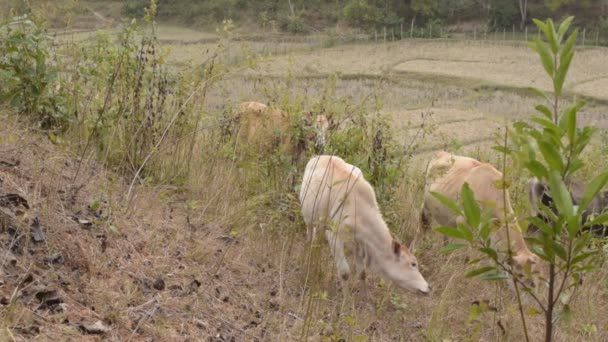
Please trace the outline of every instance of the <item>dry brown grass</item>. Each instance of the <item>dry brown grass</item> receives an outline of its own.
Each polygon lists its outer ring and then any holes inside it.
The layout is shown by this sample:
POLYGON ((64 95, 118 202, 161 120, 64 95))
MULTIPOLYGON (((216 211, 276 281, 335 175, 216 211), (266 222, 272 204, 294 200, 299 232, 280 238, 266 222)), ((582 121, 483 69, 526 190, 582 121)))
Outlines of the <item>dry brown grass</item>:
MULTIPOLYGON (((551 86, 538 60, 538 56, 529 48, 522 44, 504 44, 486 41, 423 41, 417 40, 383 44, 370 44, 341 46, 294 56, 290 59, 280 58, 268 63, 262 72, 268 75, 281 75, 290 65, 297 74, 326 74, 331 73, 376 75, 399 72, 411 72, 471 79, 503 85, 518 87, 534 86, 543 89, 551 90, 551 86)), ((606 60, 605 48, 586 48, 577 50, 565 89, 590 96, 605 98, 606 79, 608 75, 603 71, 606 60)))

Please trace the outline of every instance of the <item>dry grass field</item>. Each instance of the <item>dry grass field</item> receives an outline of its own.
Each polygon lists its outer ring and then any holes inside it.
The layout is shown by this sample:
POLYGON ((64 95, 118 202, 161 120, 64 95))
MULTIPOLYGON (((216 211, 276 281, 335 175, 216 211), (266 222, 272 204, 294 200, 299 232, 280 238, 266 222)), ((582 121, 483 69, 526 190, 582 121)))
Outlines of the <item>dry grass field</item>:
MULTIPOLYGON (((210 90, 200 111, 214 116, 248 100, 312 107, 324 97, 345 108, 387 117, 396 140, 408 154, 406 176, 398 181, 393 201, 381 210, 392 218, 391 230, 406 243, 417 237, 417 255, 423 276, 434 286, 431 295, 423 296, 395 288, 374 275, 368 281, 371 293, 368 299, 361 295, 359 284, 353 279, 346 288, 338 289, 335 268, 326 246, 311 254, 294 192, 269 181, 265 191, 252 191, 242 177, 272 178, 271 174, 225 159, 213 159, 200 138, 193 163, 195 170, 183 187, 142 185, 128 209, 123 199, 128 180, 120 180, 91 160, 85 161, 79 177, 72 178, 79 161, 63 146, 24 128, 21 121, 0 116, 5 125, 0 125, 0 161, 22 160, 18 167, 0 163, 0 191, 18 192, 29 198, 42 221, 49 226, 47 240, 51 251, 65 251, 65 265, 36 266, 25 255, 10 263, 17 272, 31 272, 42 280, 30 286, 38 291, 43 284, 57 284, 57 294, 67 306, 65 312, 53 315, 32 310, 28 304, 18 304, 3 314, 7 329, 0 330, 0 341, 45 340, 102 340, 81 334, 82 326, 100 320, 110 327, 103 340, 123 341, 523 341, 515 299, 504 284, 465 278, 466 262, 476 256, 464 251, 448 256, 438 254, 444 239, 433 232, 422 236, 417 223, 424 180, 423 171, 433 151, 444 149, 472 156, 499 166, 500 156, 490 148, 514 120, 530 117, 537 100, 520 89, 533 85, 547 90, 549 83, 535 54, 523 44, 499 44, 487 42, 414 40, 384 44, 349 44, 324 48, 304 43, 222 40, 219 60, 232 65, 251 58, 252 62, 231 73, 210 90), (487 302, 492 310, 472 320, 474 304, 487 302), (95 201, 112 220, 106 225, 91 206, 95 201), (71 218, 75 215, 95 222, 92 228, 85 229, 71 218)), ((569 92, 589 97, 589 104, 581 113, 580 122, 601 127, 593 152, 588 153, 587 175, 607 165, 605 131, 608 127, 608 50, 604 48, 578 49, 566 87, 569 92)), ((572 302, 573 317, 560 316, 555 341, 608 341, 608 271, 607 266, 588 276, 572 302)), ((171 26, 160 26, 159 34, 174 69, 206 63, 218 46, 215 33, 203 33, 171 26)), ((542 316, 529 305, 525 308, 532 342, 540 340, 544 331, 542 316)), ((511 191, 520 217, 526 216, 525 179, 517 179, 511 191)), ((12 289, 0 282, 0 298, 10 297, 12 289)), ((71 40, 89 40, 91 33, 80 33, 71 40)))

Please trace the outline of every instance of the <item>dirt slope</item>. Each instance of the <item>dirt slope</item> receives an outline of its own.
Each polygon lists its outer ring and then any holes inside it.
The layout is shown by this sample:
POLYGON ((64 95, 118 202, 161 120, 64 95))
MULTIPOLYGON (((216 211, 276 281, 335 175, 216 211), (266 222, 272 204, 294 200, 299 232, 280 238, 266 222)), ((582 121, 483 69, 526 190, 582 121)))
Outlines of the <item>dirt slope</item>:
MULTIPOLYGON (((225 256, 227 244, 235 242, 226 234, 227 227, 217 222, 204 222, 188 216, 178 195, 164 188, 140 189, 128 209, 122 204, 125 187, 123 181, 97 164, 86 160, 81 164, 44 135, 23 129, 21 125, 3 116, 0 134, 0 325, 9 328, 0 330, 0 340, 26 341, 34 338, 44 341, 73 340, 147 341, 156 340, 199 340, 208 338, 219 341, 242 340, 242 336, 263 337, 261 299, 230 293, 233 282, 238 281, 240 286, 247 286, 248 275, 260 272, 254 267, 266 268, 263 264, 242 267, 232 263, 228 278, 216 267, 225 256)), ((269 293, 273 291, 271 284, 259 284, 269 293)))

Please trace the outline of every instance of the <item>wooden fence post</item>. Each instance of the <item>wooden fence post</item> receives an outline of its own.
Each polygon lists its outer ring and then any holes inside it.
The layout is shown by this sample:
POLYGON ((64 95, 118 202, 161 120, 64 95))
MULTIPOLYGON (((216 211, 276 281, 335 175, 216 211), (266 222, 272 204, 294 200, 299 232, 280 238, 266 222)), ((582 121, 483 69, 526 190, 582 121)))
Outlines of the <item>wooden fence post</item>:
POLYGON ((473 39, 476 40, 477 40, 477 36, 476 27, 474 28, 474 32, 473 39))
POLYGON ((583 29, 582 41, 582 45, 585 46, 586 34, 586 28, 583 29))
POLYGON ((391 30, 391 41, 394 41, 395 40, 394 35, 394 27, 392 27, 391 30))
POLYGON ((401 22, 400 27, 400 39, 403 40, 403 22, 401 22))
POLYGON ((527 42, 528 38, 528 29, 526 25, 525 27, 525 39, 527 42))
POLYGON ((386 42, 387 34, 386 30, 386 26, 384 26, 383 29, 383 38, 385 44, 386 42))
POLYGON ((414 18, 413 18, 411 23, 410 34, 410 38, 413 38, 414 22, 414 18))
POLYGON ((503 28, 503 41, 506 40, 506 28, 503 28))
POLYGON ((378 31, 374 30, 374 41, 377 42, 377 32, 378 31))
POLYGON ((596 34, 595 45, 599 45, 599 27, 598 30, 597 29, 596 34))
POLYGON ((513 23, 512 28, 512 40, 515 40, 515 26, 513 23))

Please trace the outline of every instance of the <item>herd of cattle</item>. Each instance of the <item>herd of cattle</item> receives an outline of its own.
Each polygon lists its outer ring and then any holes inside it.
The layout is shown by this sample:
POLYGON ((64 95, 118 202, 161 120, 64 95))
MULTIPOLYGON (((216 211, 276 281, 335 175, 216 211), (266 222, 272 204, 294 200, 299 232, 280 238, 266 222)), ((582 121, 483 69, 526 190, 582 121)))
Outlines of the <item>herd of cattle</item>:
MULTIPOLYGON (((316 232, 320 231, 325 235, 339 275, 343 279, 347 279, 352 271, 345 255, 345 246, 354 251, 356 271, 361 280, 366 278, 366 270, 370 270, 403 288, 429 293, 431 288, 420 272, 418 262, 412 251, 393 237, 380 212, 373 187, 364 178, 362 171, 357 167, 346 162, 338 156, 322 155, 310 159, 306 165, 300 190, 299 198, 309 240, 314 239, 316 232)), ((454 226, 463 220, 442 204, 432 193, 438 193, 454 201, 458 200, 464 182, 468 184, 481 208, 491 212, 495 221, 502 225, 494 231, 491 241, 494 247, 503 250, 507 239, 511 244, 514 273, 525 275, 525 284, 530 287, 535 286, 539 273, 539 257, 529 249, 510 203, 509 193, 501 185, 503 174, 491 165, 472 158, 439 151, 427 166, 424 200, 420 215, 420 222, 423 230, 428 230, 432 220, 442 226, 454 226)), ((247 142, 265 148, 269 140, 268 133, 260 134, 262 128, 281 131, 288 129, 288 116, 283 112, 255 102, 241 103, 238 116, 247 142)), ((539 208, 540 203, 556 212, 548 187, 535 179, 529 181, 529 197, 533 214, 546 221, 539 208)), ((324 140, 331 123, 324 115, 316 115, 309 123, 314 129, 312 134, 303 139, 316 144, 324 144, 324 140)), ((608 190, 597 196, 583 212, 582 216, 585 222, 589 216, 600 214, 608 205, 608 190)), ((572 182, 568 184, 574 206, 579 204, 585 189, 578 183, 572 182)), ((299 154, 296 144, 287 137, 279 142, 283 148, 299 154)), ((606 236, 606 226, 591 227, 594 233, 606 236)), ((532 226, 527 229, 530 234, 534 230, 532 226)))

